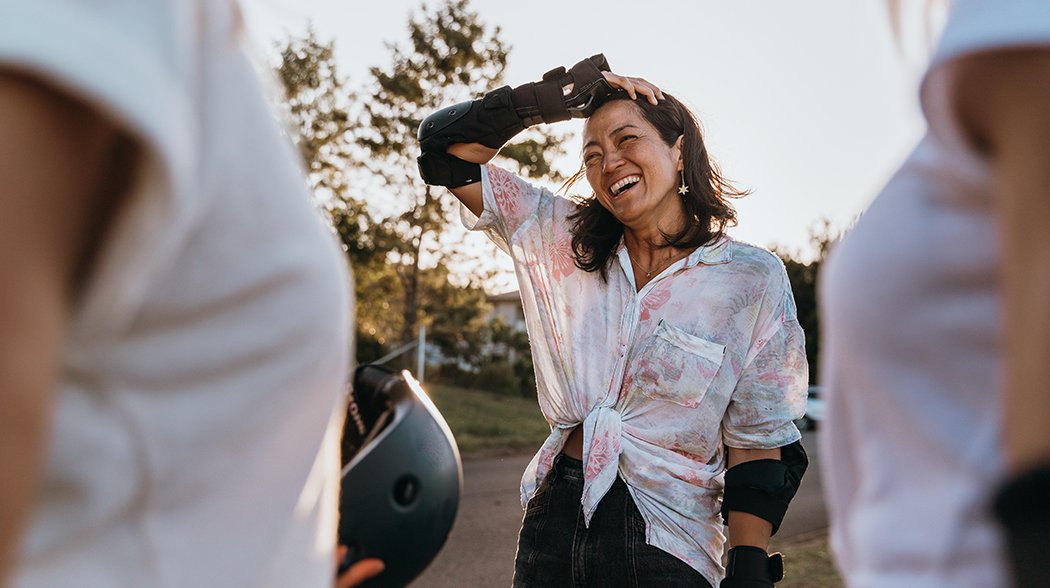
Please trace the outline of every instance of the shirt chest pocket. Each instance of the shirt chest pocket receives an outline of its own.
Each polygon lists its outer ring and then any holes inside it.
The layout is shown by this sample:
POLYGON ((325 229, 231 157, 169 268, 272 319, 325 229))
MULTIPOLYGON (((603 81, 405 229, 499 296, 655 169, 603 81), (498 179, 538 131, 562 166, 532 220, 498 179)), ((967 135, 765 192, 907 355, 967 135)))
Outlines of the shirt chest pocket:
POLYGON ((660 320, 654 334, 641 342, 628 375, 630 389, 655 400, 668 401, 690 408, 698 406, 704 398, 722 363, 726 347, 691 334, 660 320))

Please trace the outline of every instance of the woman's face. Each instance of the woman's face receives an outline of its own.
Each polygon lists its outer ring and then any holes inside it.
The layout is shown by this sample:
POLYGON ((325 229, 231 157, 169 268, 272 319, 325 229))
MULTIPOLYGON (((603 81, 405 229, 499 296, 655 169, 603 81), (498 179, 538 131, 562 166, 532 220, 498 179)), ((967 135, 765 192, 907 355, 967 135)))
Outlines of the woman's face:
POLYGON ((679 172, 681 168, 680 151, 681 138, 673 145, 666 145, 658 131, 644 117, 640 108, 632 100, 614 100, 601 107, 587 120, 584 129, 583 163, 588 181, 600 203, 629 229, 650 231, 658 228, 667 231, 677 230, 683 214, 683 208, 678 194, 679 172))

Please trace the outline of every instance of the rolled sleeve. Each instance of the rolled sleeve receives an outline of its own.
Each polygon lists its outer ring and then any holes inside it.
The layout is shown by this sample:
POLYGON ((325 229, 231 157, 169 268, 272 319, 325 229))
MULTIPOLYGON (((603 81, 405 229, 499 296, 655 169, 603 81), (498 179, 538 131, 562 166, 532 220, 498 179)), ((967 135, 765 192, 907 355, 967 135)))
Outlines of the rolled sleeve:
POLYGON ((466 229, 474 231, 482 231, 504 251, 509 252, 515 235, 534 218, 545 196, 550 196, 546 191, 499 167, 490 164, 482 166, 483 211, 480 217, 473 214, 464 206, 460 207, 461 219, 466 229))
POLYGON ((788 292, 771 336, 759 340, 760 348, 745 368, 732 395, 723 420, 723 432, 725 443, 731 447, 745 449, 769 449, 788 445, 802 436, 792 421, 804 415, 808 378, 808 365, 805 352, 805 335, 795 315, 793 301, 788 292))

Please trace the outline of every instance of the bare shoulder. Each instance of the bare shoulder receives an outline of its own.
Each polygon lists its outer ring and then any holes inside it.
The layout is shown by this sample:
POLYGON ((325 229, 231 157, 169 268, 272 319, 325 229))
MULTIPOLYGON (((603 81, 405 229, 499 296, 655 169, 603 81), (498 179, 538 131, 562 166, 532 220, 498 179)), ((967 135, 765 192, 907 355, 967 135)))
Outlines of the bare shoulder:
POLYGON ((1050 47, 1029 48, 1021 47, 985 52, 961 58, 956 64, 953 98, 961 124, 975 145, 982 151, 995 152, 1003 142, 1029 136, 1034 140, 1049 144, 1045 130, 1050 122, 1050 47))
POLYGON ((20 263, 57 272, 64 282, 75 281, 86 267, 122 195, 133 164, 136 147, 111 120, 99 111, 37 78, 0 69, 0 142, 10 148, 4 162, 5 180, 9 186, 19 186, 19 198, 0 198, 0 249, 12 253, 2 257, 0 272, 15 271, 20 263))

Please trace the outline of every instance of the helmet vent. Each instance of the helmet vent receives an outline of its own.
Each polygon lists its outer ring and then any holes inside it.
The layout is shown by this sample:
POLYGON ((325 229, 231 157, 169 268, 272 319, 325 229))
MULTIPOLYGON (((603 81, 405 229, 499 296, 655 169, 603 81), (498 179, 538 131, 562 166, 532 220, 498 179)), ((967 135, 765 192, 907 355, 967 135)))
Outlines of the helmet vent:
POLYGON ((420 494, 420 481, 414 475, 404 475, 395 482, 393 495, 396 503, 400 506, 406 508, 413 506, 420 494))

